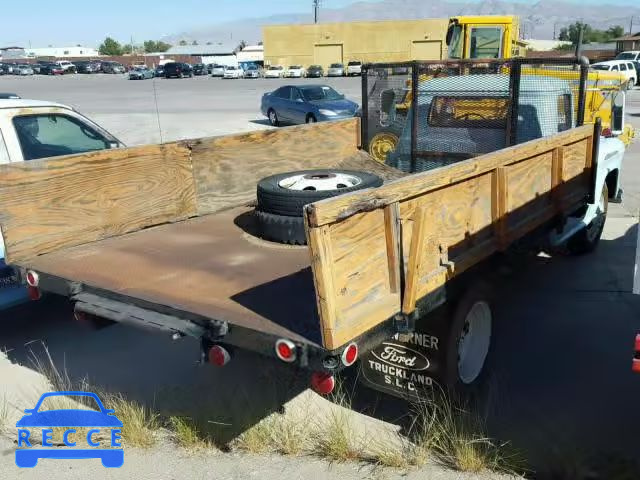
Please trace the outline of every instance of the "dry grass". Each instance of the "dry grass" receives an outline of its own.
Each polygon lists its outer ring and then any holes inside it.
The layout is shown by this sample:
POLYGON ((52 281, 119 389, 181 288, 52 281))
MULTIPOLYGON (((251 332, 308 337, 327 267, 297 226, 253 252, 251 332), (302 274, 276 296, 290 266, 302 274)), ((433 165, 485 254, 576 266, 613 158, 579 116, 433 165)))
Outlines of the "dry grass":
MULTIPOLYGON (((417 451, 431 456, 443 465, 463 472, 478 473, 485 471, 494 471, 514 474, 522 468, 518 456, 509 451, 508 445, 496 443, 485 434, 486 429, 483 419, 472 412, 460 401, 441 392, 434 395, 431 399, 422 401, 415 405, 415 419, 410 433, 417 451)), ((416 464, 418 458, 414 458, 412 463, 416 464)))
MULTIPOLYGON (((54 391, 85 391, 97 393, 107 409, 112 407, 123 424, 122 433, 123 443, 128 446, 147 448, 155 444, 155 433, 160 427, 157 415, 138 403, 127 399, 121 394, 111 394, 98 391, 89 384, 86 379, 74 382, 70 377, 65 368, 61 370, 57 368, 47 348, 43 344, 44 358, 31 352, 31 360, 36 371, 45 377, 54 391)), ((43 403, 41 410, 68 409, 75 409, 80 405, 86 408, 96 409, 95 401, 89 397, 74 397, 62 396, 47 398, 43 403)), ((55 443, 62 443, 62 434, 67 429, 60 427, 54 429, 52 440, 55 443)), ((88 432, 87 428, 76 428, 75 438, 88 432)), ((93 438, 106 438, 101 434, 93 438)))
POLYGON ((362 441, 356 437, 352 423, 352 419, 349 411, 338 410, 340 411, 333 411, 325 421, 320 424, 318 433, 316 451, 319 455, 332 461, 336 461, 341 462, 353 460, 358 460, 364 458, 364 451, 362 441))
POLYGON ((177 444, 189 451, 198 451, 208 449, 213 447, 213 444, 211 440, 204 438, 194 422, 190 418, 184 417, 178 417, 174 416, 169 418, 168 423, 177 444))
POLYGON ((310 446, 310 440, 313 436, 314 432, 307 419, 291 417, 275 413, 264 419, 246 431, 233 442, 233 448, 253 453, 263 453, 270 452, 288 455, 298 455, 307 451, 310 446))
POLYGON ((121 394, 111 394, 106 396, 103 400, 108 407, 114 409, 118 418, 123 422, 122 432, 122 436, 125 446, 129 446, 143 448, 148 448, 154 445, 156 440, 156 434, 160 427, 159 418, 157 414, 139 403, 127 399, 121 394))

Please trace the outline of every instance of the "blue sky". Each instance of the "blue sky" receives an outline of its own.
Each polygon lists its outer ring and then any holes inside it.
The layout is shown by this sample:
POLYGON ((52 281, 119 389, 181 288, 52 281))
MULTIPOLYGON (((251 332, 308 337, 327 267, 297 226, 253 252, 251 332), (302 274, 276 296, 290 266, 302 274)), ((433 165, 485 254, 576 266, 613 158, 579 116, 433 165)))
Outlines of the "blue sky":
MULTIPOLYGON (((85 0, 30 0, 26 2, 4 2, 1 9, 3 21, 0 31, 0 46, 14 45, 39 47, 51 45, 59 46, 81 44, 89 46, 97 45, 108 35, 127 43, 132 35, 136 43, 149 39, 154 39, 184 31, 228 21, 251 17, 259 17, 285 13, 310 13, 312 0, 139 0, 112 0, 96 3, 85 0)), ((337 8, 352 4, 355 0, 321 0, 325 8, 337 8)), ((637 4, 638 0, 609 0, 611 4, 637 4)), ((597 3, 601 0, 570 0, 582 3, 597 3)), ((524 3, 531 3, 536 0, 520 0, 524 3)))

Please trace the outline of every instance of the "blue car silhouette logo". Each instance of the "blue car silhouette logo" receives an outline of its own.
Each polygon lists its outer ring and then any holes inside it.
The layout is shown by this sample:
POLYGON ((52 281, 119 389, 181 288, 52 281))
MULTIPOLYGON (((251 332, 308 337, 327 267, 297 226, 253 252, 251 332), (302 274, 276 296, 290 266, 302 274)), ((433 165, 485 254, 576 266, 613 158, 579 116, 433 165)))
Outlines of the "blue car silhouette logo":
POLYGON ((77 459, 100 458, 104 467, 111 468, 121 467, 124 461, 124 453, 120 443, 122 423, 115 415, 113 409, 106 409, 95 393, 74 391, 52 392, 43 394, 33 409, 26 409, 25 414, 16 424, 18 431, 18 448, 15 453, 15 461, 17 466, 23 468, 34 468, 40 458, 66 459, 77 459), (100 411, 96 411, 77 409, 66 409, 38 411, 46 398, 54 396, 80 396, 93 398, 99 407, 100 411), (53 448, 51 441, 54 427, 66 428, 63 434, 63 442, 66 448, 53 448), (100 433, 101 429, 110 429, 110 443, 109 448, 99 448, 104 446, 94 439, 94 435, 100 433), (29 439, 34 429, 42 429, 42 448, 33 448, 29 439), (90 428, 85 437, 88 448, 75 448, 82 438, 73 427, 90 428), (71 441, 72 435, 75 441, 71 441))

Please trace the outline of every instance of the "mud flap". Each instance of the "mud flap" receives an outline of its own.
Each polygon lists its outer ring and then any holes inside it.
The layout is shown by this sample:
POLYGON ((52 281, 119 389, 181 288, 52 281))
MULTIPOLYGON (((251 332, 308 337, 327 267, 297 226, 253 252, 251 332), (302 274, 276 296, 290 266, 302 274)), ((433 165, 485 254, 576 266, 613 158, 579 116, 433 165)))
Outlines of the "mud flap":
POLYGON ((360 362, 360 370, 359 381, 366 386, 396 396, 404 398, 420 398, 421 393, 440 383, 445 370, 446 355, 445 348, 451 326, 446 314, 447 309, 443 307, 436 312, 417 322, 413 333, 406 335, 397 334, 390 340, 384 342, 363 356, 360 362))

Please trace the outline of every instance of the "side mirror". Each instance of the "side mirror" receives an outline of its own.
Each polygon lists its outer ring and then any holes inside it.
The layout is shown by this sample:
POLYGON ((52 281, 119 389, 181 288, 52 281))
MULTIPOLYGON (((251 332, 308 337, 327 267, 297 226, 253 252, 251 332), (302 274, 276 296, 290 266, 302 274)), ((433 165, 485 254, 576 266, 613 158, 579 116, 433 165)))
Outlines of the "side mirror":
POLYGON ((611 130, 613 134, 620 134, 623 132, 625 124, 624 120, 625 112, 626 93, 623 91, 619 91, 613 95, 612 103, 611 122, 611 130))

